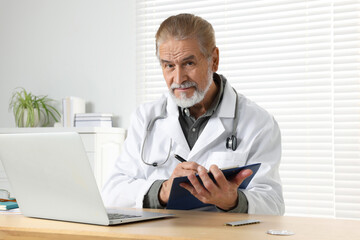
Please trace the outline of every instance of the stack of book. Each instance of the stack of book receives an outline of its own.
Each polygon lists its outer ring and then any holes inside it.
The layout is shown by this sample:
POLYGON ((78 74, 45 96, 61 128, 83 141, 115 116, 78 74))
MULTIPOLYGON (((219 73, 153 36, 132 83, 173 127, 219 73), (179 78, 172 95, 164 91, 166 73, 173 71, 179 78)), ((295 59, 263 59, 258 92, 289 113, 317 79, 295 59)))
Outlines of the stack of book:
POLYGON ((112 127, 112 114, 98 113, 78 113, 80 114, 75 114, 75 127, 112 127))
POLYGON ((0 199, 0 210, 8 210, 16 208, 18 208, 18 205, 15 199, 0 199))

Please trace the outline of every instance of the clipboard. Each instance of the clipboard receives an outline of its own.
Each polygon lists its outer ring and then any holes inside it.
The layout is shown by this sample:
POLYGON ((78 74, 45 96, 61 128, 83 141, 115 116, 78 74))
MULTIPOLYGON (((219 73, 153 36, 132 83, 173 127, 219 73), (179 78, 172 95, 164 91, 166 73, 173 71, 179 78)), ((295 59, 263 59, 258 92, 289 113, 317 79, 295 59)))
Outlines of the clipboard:
MULTIPOLYGON (((191 183, 186 176, 184 177, 180 177, 174 178, 170 194, 166 209, 170 209, 183 210, 189 210, 209 206, 212 204, 205 204, 196 198, 188 191, 180 186, 180 183, 191 183)), ((226 169, 221 170, 226 178, 229 179, 234 176, 241 171, 247 169, 251 169, 253 172, 253 174, 244 180, 239 187, 239 189, 246 189, 246 188, 260 167, 261 163, 257 163, 245 166, 226 169)), ((209 177, 214 181, 213 175, 209 172, 209 177)), ((200 177, 196 175, 200 183, 202 184, 200 177)))

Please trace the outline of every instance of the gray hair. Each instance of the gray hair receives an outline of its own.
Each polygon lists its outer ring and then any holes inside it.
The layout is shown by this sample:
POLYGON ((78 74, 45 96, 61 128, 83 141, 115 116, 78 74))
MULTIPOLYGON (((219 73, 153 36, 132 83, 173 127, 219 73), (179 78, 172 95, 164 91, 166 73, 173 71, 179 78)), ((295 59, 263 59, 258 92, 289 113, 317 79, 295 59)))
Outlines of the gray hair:
POLYGON ((180 15, 171 16, 162 22, 155 36, 156 38, 156 55, 159 57, 158 49, 161 44, 167 40, 172 37, 178 40, 193 39, 197 39, 199 44, 200 50, 206 58, 210 58, 215 47, 216 47, 214 30, 211 24, 202 18, 198 16, 191 14, 178 14, 180 15))

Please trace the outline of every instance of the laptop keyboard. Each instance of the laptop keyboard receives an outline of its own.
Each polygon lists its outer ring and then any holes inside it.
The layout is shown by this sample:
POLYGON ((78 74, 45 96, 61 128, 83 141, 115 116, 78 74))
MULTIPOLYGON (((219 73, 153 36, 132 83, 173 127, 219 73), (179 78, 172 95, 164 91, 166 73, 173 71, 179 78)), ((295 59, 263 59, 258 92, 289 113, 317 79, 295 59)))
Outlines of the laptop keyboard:
POLYGON ((117 213, 108 213, 108 216, 110 220, 119 219, 126 219, 130 218, 141 217, 141 215, 129 215, 117 213))

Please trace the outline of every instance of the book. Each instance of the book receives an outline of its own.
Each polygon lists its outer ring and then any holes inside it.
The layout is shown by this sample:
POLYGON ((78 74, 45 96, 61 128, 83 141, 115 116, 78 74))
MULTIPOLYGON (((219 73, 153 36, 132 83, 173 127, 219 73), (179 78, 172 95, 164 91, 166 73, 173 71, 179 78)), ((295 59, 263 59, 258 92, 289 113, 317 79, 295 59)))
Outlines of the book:
POLYGON ((114 115, 110 113, 78 113, 74 116, 77 118, 90 118, 88 117, 93 118, 110 118, 114 115))
MULTIPOLYGON (((203 203, 195 197, 188 191, 184 188, 180 186, 180 183, 191 183, 186 176, 184 177, 180 177, 174 178, 169 198, 167 205, 167 209, 188 210, 209 206, 212 204, 205 204, 203 203)), ((247 165, 245 166, 225 169, 221 169, 221 170, 227 179, 230 179, 236 175, 236 174, 245 169, 251 169, 254 173, 248 177, 240 184, 239 189, 246 189, 246 188, 260 167, 261 163, 257 163, 255 164, 247 165)), ((209 172, 209 177, 215 182, 213 175, 209 172)), ((197 175, 198 180, 202 184, 200 177, 197 175)))
POLYGON ((110 121, 112 120, 111 117, 100 117, 102 118, 98 117, 75 117, 75 121, 110 121))
POLYGON ((18 206, 17 202, 5 201, 7 202, 0 202, 0 210, 8 210, 16 208, 18 208, 18 206))
POLYGON ((112 127, 112 114, 106 113, 81 113, 75 115, 75 127, 112 127))
POLYGON ((112 127, 112 121, 88 121, 84 120, 80 121, 76 120, 75 123, 75 127, 112 127))

